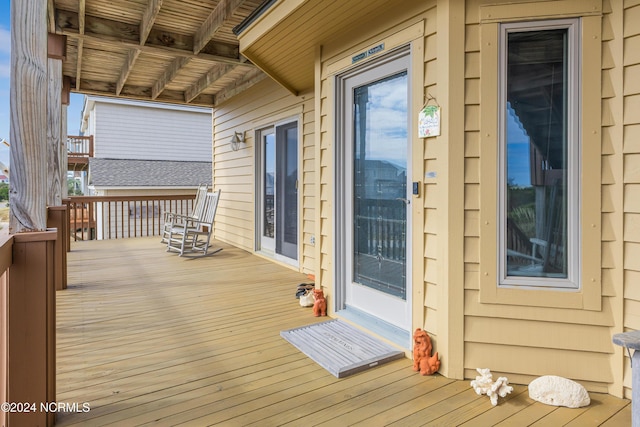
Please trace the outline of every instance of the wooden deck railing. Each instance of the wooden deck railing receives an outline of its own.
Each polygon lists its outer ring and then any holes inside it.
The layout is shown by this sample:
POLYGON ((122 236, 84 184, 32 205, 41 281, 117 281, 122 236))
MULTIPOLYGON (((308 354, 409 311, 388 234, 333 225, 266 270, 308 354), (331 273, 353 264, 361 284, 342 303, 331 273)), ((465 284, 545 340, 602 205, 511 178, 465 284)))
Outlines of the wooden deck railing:
POLYGON ((76 157, 93 157, 94 151, 93 136, 67 136, 67 152, 69 156, 76 157))
POLYGON ((94 145, 93 136, 67 136, 66 149, 67 147, 67 155, 68 171, 85 171, 88 169, 89 159, 94 156, 94 145))
POLYGON ((44 231, 25 232, 0 237, 0 385, 0 402, 7 402, 0 413, 0 424, 22 426, 32 425, 53 426, 56 413, 41 410, 42 406, 56 401, 55 328, 55 274, 57 267, 54 261, 57 229, 48 229, 44 231))
POLYGON ((125 196, 72 196, 65 200, 67 207, 69 227, 70 231, 69 238, 74 240, 115 239, 161 235, 164 213, 171 212, 186 215, 190 213, 193 206, 195 194, 184 194, 181 195, 125 196))

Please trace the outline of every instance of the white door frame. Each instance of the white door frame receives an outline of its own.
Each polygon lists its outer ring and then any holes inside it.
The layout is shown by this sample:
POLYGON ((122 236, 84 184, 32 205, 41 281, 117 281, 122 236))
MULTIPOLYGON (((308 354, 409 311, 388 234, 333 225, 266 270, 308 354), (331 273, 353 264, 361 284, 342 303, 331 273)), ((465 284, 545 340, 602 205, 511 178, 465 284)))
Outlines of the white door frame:
MULTIPOLYGON (((275 218, 273 219, 274 225, 274 237, 266 237, 265 232, 266 222, 264 218, 264 212, 266 208, 265 196, 264 198, 266 184, 265 175, 265 164, 266 152, 264 144, 265 137, 269 135, 273 135, 274 141, 274 154, 275 152, 275 126, 260 129, 257 133, 256 170, 257 181, 256 204, 256 251, 264 251, 268 253, 275 253, 275 218)), ((275 194, 275 181, 273 184, 275 194)))
POLYGON ((267 135, 273 135, 274 139, 274 169, 276 169, 278 152, 277 130, 280 126, 285 127, 295 123, 297 130, 297 154, 298 176, 297 180, 299 183, 301 170, 300 168, 301 148, 300 122, 298 118, 285 119, 269 125, 263 126, 256 131, 256 149, 255 156, 256 160, 255 169, 256 173, 255 216, 255 250, 260 253, 264 254, 278 261, 295 266, 299 266, 300 250, 301 245, 300 232, 300 192, 298 186, 298 195, 296 199, 297 209, 297 218, 295 222, 297 241, 296 258, 292 258, 281 254, 277 252, 278 226, 277 215, 276 211, 277 207, 276 195, 278 183, 276 181, 278 173, 277 168, 274 174, 274 216, 273 220, 274 224, 274 238, 264 237, 265 223, 263 216, 265 207, 264 192, 266 183, 264 177, 265 170, 264 163, 265 159, 264 138, 267 135))
MULTIPOLYGON (((359 313, 355 317, 361 319, 373 318, 373 323, 384 324, 386 329, 397 329, 396 333, 403 336, 403 341, 412 326, 412 305, 411 230, 412 222, 411 215, 412 209, 407 205, 406 238, 406 300, 401 300, 362 286, 350 286, 352 266, 352 220, 351 201, 353 196, 351 175, 353 159, 353 139, 349 135, 351 124, 345 122, 350 121, 351 113, 344 110, 352 106, 352 97, 346 89, 346 81, 366 72, 381 69, 385 64, 401 62, 401 67, 392 73, 396 74, 401 69, 407 71, 407 106, 408 110, 407 149, 407 181, 411 180, 411 117, 411 55, 410 46, 406 46, 335 77, 336 98, 335 157, 335 193, 336 197, 335 212, 335 309, 338 314, 357 320, 349 314, 360 310, 348 306, 353 299, 366 298, 371 305, 362 317, 359 313), (402 312, 401 318, 386 315, 402 312)), ((408 181, 406 200, 411 201, 411 185, 408 181)), ((381 73, 369 82, 381 79, 386 75, 381 73)), ((366 328, 372 322, 364 320, 366 328)))

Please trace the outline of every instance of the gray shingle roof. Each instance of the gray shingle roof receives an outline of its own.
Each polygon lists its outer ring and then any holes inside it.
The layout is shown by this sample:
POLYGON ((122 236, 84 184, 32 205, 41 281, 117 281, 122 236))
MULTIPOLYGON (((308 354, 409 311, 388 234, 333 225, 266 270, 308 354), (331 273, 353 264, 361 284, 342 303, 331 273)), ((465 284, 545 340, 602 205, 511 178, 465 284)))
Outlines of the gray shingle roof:
POLYGON ((165 161, 151 160, 132 160, 91 158, 89 164, 89 175, 90 185, 101 187, 172 187, 196 186, 199 184, 212 183, 212 162, 165 161))

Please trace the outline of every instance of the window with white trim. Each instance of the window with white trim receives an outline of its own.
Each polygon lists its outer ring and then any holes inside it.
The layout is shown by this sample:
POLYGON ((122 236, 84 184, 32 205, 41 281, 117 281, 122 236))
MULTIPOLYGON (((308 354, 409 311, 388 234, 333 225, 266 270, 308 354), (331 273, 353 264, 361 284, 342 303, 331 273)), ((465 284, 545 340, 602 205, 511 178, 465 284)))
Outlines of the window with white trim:
POLYGON ((499 25, 499 151, 498 172, 499 184, 498 269, 499 287, 519 286, 576 289, 580 287, 580 154, 581 140, 579 119, 580 113, 579 19, 563 19, 558 20, 515 23, 503 23, 499 25))

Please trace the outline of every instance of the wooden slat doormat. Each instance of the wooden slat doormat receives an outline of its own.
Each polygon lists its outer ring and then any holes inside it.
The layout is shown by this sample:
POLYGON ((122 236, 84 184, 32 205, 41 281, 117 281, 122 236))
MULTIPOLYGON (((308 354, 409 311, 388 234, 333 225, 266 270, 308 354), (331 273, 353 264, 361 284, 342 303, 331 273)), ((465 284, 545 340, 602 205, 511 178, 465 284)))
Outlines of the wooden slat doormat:
POLYGON ((404 352, 393 347, 340 320, 332 320, 289 330, 281 331, 282 337, 336 377, 341 378, 374 367, 383 363, 404 357, 404 352))

